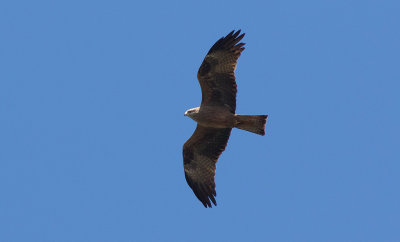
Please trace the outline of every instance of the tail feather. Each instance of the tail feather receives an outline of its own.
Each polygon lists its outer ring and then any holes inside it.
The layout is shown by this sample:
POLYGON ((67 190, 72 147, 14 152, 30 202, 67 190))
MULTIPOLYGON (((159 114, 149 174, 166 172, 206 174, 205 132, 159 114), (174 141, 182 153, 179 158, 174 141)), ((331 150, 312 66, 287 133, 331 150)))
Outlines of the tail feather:
POLYGON ((265 126, 268 115, 235 115, 235 127, 244 130, 255 133, 261 135, 265 135, 265 126))

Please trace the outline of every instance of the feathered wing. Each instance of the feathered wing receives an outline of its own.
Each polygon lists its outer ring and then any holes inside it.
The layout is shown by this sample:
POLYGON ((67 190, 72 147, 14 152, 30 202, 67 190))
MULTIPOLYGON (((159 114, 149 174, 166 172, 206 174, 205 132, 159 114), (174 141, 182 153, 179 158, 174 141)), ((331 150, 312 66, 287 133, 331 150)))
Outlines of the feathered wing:
POLYGON ((231 129, 220 129, 204 127, 197 124, 197 128, 189 140, 187 140, 183 147, 183 157, 185 176, 187 182, 198 199, 202 202, 205 207, 212 207, 211 201, 215 205, 217 204, 215 198, 216 194, 214 176, 215 178, 216 163, 219 157, 224 150, 227 144, 230 135, 231 129))
POLYGON ((233 31, 226 36, 218 40, 211 48, 204 59, 198 71, 198 78, 202 92, 202 101, 201 105, 214 106, 225 106, 233 113, 235 113, 236 105, 236 97, 237 87, 235 79, 234 71, 236 67, 237 61, 241 53, 244 49, 244 43, 238 43, 244 37, 244 33, 240 35, 240 30, 236 32, 233 31))
MULTIPOLYGON (((198 78, 202 92, 202 101, 201 106, 220 106, 228 108, 230 112, 235 113, 236 107, 236 97, 237 87, 234 72, 238 58, 244 49, 244 43, 239 43, 244 36, 240 31, 233 31, 226 36, 218 40, 211 48, 204 59, 198 71, 198 78)), ((202 202, 205 207, 210 207, 217 204, 215 199, 216 195, 214 176, 215 178, 216 163, 219 157, 224 150, 227 144, 230 135, 231 129, 220 129, 205 127, 197 124, 197 128, 189 140, 183 145, 183 154, 185 177, 188 184, 191 188, 198 199, 202 202)))

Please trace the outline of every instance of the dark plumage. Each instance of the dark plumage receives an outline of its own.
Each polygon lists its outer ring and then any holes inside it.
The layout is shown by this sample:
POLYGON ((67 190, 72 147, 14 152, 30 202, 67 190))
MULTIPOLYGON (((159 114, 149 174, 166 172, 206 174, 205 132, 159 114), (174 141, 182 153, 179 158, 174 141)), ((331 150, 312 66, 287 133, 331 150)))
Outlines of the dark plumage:
POLYGON ((205 207, 210 207, 217 204, 215 199, 216 193, 214 180, 217 161, 227 144, 232 128, 236 127, 245 130, 259 134, 264 135, 266 115, 239 115, 235 114, 236 108, 236 97, 237 87, 234 72, 238 58, 244 49, 244 43, 239 43, 244 36, 240 31, 233 31, 226 36, 218 40, 211 48, 204 59, 200 67, 197 75, 202 91, 202 101, 200 107, 188 110, 185 114, 197 122, 197 127, 191 138, 183 145, 183 156, 185 175, 186 181, 191 188, 198 199, 202 202, 205 207))

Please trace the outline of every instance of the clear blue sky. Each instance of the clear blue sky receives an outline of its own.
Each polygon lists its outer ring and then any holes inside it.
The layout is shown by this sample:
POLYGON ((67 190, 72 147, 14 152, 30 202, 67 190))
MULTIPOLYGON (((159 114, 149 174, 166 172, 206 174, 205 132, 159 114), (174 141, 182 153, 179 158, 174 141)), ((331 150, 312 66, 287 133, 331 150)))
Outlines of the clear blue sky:
POLYGON ((400 127, 400 1, 315 1, 142 1, 50 1, 1 1, 0 10, 0 241, 112 242, 129 241, 400 241, 400 127), (244 114, 269 114, 265 137, 238 130, 233 131, 226 150, 218 161, 216 178, 218 207, 205 209, 185 183, 182 160, 182 145, 194 131, 195 123, 183 115, 185 110, 200 105, 201 95, 196 73, 207 51, 216 40, 234 29, 245 31, 246 48, 239 60, 236 72, 238 87, 237 112, 244 114))

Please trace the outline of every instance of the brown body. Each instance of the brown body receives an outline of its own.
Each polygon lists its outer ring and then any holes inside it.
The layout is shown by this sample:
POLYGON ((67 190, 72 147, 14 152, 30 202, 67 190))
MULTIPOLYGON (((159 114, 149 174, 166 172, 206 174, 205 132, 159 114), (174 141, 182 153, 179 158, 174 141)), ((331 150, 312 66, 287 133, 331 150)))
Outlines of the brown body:
POLYGON ((207 106, 203 105, 203 106, 196 108, 188 110, 194 112, 186 112, 185 115, 190 117, 200 125, 204 127, 217 128, 237 128, 251 132, 261 135, 265 135, 265 126, 267 115, 240 115, 232 113, 227 107, 213 106, 207 106))
POLYGON ((235 114, 231 113, 227 108, 215 106, 203 106, 199 108, 197 112, 188 117, 190 117, 200 125, 205 126, 203 127, 220 128, 233 128, 235 123, 235 114))
POLYGON ((265 126, 267 115, 239 115, 235 114, 236 108, 236 97, 237 87, 234 72, 238 58, 244 49, 244 43, 238 43, 245 35, 239 35, 240 30, 235 33, 233 31, 226 36, 217 41, 211 48, 204 59, 197 76, 202 90, 202 99, 201 106, 186 111, 185 115, 197 122, 197 127, 190 139, 186 141, 183 147, 183 156, 185 176, 187 183, 192 189, 197 198, 202 202, 205 207, 211 207, 211 202, 216 205, 215 195, 216 196, 214 179, 217 161, 227 144, 232 128, 237 128, 252 132, 261 135, 265 135, 265 126))

